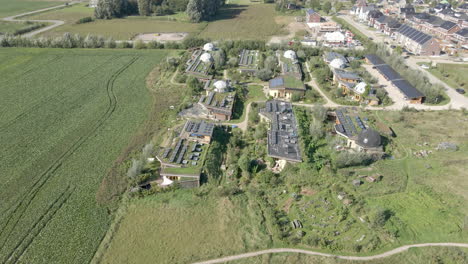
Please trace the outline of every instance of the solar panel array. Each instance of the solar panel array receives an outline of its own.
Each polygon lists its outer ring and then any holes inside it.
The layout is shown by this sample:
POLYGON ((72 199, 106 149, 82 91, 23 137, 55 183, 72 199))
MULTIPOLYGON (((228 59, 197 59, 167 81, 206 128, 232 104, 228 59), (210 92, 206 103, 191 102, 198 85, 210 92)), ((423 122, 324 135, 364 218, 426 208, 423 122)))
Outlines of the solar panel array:
POLYGON ((357 134, 357 131, 351 119, 348 115, 344 115, 343 112, 346 110, 336 110, 335 112, 339 121, 340 124, 336 125, 335 128, 337 131, 338 132, 342 133, 349 137, 353 135, 353 134, 357 134))
POLYGON ((253 50, 249 50, 243 49, 245 50, 242 50, 240 58, 239 65, 244 66, 251 66, 255 63, 257 51, 253 50))
POLYGON ((402 79, 401 75, 396 72, 393 68, 386 64, 381 65, 375 67, 386 79, 391 81, 396 80, 400 80, 402 79))
POLYGON ((184 156, 187 150, 187 145, 183 145, 183 147, 179 155, 178 154, 178 158, 176 162, 177 163, 181 163, 184 156))
POLYGON ((269 84, 270 88, 281 87, 279 86, 284 86, 284 79, 282 77, 278 77, 278 78, 271 79, 269 82, 269 84))
POLYGON ((361 129, 366 129, 366 127, 359 116, 357 116, 356 118, 355 116, 356 122, 361 129))
POLYGON ((388 80, 398 89, 402 92, 405 97, 409 99, 422 97, 425 95, 408 82, 397 72, 390 66, 384 63, 382 59, 375 55, 366 55, 366 57, 375 67, 379 72, 381 74, 388 80))
POLYGON ((179 152, 181 145, 182 147, 183 140, 181 139, 179 139, 175 147, 169 160, 170 162, 174 162, 176 159, 177 155, 179 152))
POLYGON ((413 28, 407 25, 403 25, 399 28, 398 33, 422 45, 423 44, 433 38, 431 36, 413 28))

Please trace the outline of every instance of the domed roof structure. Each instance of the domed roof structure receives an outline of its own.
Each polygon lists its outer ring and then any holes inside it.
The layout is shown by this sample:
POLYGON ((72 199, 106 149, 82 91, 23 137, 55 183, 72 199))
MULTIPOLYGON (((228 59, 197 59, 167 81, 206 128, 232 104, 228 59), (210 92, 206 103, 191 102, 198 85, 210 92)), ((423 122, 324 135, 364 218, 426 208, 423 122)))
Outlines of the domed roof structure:
POLYGON ((212 61, 212 57, 209 53, 205 53, 200 56, 200 60, 205 63, 211 62, 212 61))
POLYGON ((203 48, 203 50, 208 51, 213 51, 215 48, 214 44, 210 43, 206 43, 203 48))
POLYGON ((368 128, 370 129, 365 129, 360 132, 357 139, 356 143, 360 146, 364 148, 376 148, 380 146, 381 146, 381 138, 380 134, 376 131, 372 129, 368 128))
POLYGON ((213 85, 214 85, 216 91, 219 92, 226 92, 227 90, 227 83, 225 81, 219 80, 220 81, 216 81, 213 85))
POLYGON ((296 60, 296 53, 292 50, 288 50, 286 51, 285 51, 283 56, 288 59, 294 60, 295 58, 296 60))
POLYGON ((355 92, 359 94, 363 94, 365 92, 367 85, 365 82, 361 82, 357 84, 354 88, 355 92))
POLYGON ((342 59, 339 58, 335 58, 337 59, 334 59, 330 62, 330 66, 336 69, 340 69, 345 68, 346 64, 342 59))

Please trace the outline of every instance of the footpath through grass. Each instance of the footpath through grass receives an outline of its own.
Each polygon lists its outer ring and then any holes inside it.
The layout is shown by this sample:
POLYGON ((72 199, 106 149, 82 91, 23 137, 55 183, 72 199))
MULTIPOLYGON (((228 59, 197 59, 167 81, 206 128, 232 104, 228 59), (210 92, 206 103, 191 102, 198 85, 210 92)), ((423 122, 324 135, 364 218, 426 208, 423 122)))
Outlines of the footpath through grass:
MULTIPOLYGON (((166 56, 168 51, 24 49, 0 49, 0 76, 4 76, 0 82, 0 109, 2 113, 0 121, 1 138, 0 143, 1 169, 0 187, 0 263, 10 259, 10 263, 20 258, 23 263, 86 263, 91 259, 109 225, 112 218, 106 206, 96 202, 96 193, 104 176, 143 122, 147 119, 151 106, 151 97, 146 87, 145 78, 152 68, 166 56)), ((115 182, 104 182, 111 186, 115 182)))

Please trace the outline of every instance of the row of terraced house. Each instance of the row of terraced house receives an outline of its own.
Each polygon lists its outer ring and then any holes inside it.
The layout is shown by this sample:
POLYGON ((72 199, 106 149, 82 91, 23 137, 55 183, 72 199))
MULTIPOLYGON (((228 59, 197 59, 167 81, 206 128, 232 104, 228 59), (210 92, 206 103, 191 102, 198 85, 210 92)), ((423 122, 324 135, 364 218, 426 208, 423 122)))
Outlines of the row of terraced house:
POLYGON ((364 0, 359 0, 353 8, 350 13, 356 17, 360 21, 376 29, 394 39, 409 51, 417 55, 439 55, 441 51, 451 54, 468 51, 468 25, 467 4, 460 5, 457 9, 452 9, 450 5, 440 4, 430 11, 433 13, 423 12, 418 14, 412 5, 403 2, 401 5, 395 4, 390 8, 386 6, 380 6, 376 4, 369 4, 364 0))

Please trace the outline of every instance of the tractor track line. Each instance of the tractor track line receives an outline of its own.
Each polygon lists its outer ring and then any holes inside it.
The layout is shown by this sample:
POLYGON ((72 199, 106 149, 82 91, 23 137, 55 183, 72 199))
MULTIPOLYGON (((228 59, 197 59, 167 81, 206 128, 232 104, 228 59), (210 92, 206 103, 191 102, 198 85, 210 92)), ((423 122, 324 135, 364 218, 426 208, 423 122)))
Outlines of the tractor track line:
MULTIPOLYGON (((53 98, 63 94, 64 90, 60 93, 56 93, 49 96, 48 96, 39 102, 38 102, 31 107, 8 122, 0 127, 0 132, 3 132, 13 124, 23 117, 32 112, 39 106, 47 102, 53 98)), ((113 57, 112 57, 91 70, 85 73, 71 82, 71 88, 78 86, 80 84, 78 81, 88 76, 92 76, 94 72, 95 73, 99 73, 95 71, 101 67, 101 66, 106 64, 110 61, 114 60, 117 56, 113 57)), ((60 77, 56 77, 53 82, 57 81, 60 77)))
POLYGON ((98 121, 93 129, 86 135, 81 137, 44 172, 41 175, 32 186, 29 196, 25 196, 18 203, 12 213, 10 213, 6 222, 3 226, 0 232, 0 237, 3 235, 11 220, 24 203, 24 208, 19 213, 18 217, 5 238, 0 250, 4 248, 5 244, 21 218, 40 190, 47 182, 57 169, 61 167, 63 161, 67 159, 70 156, 102 126, 106 120, 108 120, 115 110, 117 106, 117 98, 113 91, 114 83, 118 76, 126 70, 140 58, 134 57, 130 62, 123 66, 115 73, 111 76, 106 85, 106 90, 110 103, 108 108, 101 118, 98 121), (29 201, 25 202, 26 198, 29 201))
POLYGON ((71 188, 69 184, 63 193, 62 192, 56 200, 52 203, 51 203, 47 209, 22 238, 16 245, 8 255, 3 263, 7 263, 13 261, 15 264, 19 258, 23 255, 26 250, 35 238, 49 222, 55 214, 63 205, 68 199, 74 191, 75 187, 71 188), (20 247, 30 235, 32 235, 22 249, 20 247), (18 249, 20 250, 19 255, 15 257, 15 253, 16 253, 18 249), (38 228, 37 233, 33 233, 37 226, 38 228))

